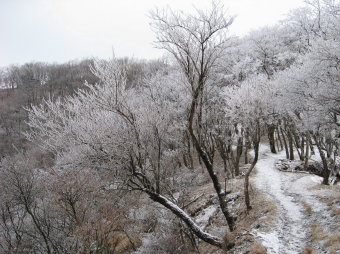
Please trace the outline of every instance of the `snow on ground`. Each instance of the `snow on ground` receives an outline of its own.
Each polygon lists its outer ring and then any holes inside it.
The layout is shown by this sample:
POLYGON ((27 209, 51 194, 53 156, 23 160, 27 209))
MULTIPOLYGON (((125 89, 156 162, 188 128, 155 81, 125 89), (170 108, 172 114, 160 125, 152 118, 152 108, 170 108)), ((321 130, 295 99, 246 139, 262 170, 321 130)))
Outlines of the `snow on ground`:
POLYGON ((216 205, 211 205, 204 209, 203 210, 196 218, 195 221, 200 225, 205 227, 209 223, 209 219, 215 215, 216 214, 218 210, 218 206, 216 205))
POLYGON ((259 160, 256 165, 257 173, 254 180, 257 187, 265 193, 267 193, 277 206, 277 217, 275 221, 274 229, 270 232, 255 232, 258 237, 262 240, 262 244, 266 247, 269 253, 291 254, 302 253, 305 246, 312 246, 323 253, 327 253, 323 246, 316 246, 310 242, 310 227, 317 219, 322 220, 322 223, 327 225, 332 220, 325 204, 319 201, 319 197, 323 197, 331 195, 339 196, 339 192, 335 189, 333 194, 332 190, 319 188, 321 180, 320 177, 303 173, 295 173, 283 172, 276 169, 274 165, 277 160, 285 158, 284 151, 277 154, 271 154, 268 145, 261 144, 259 160), (307 216, 303 203, 309 205, 313 211, 313 216, 307 216))
POLYGON ((291 181, 292 180, 287 178, 294 178, 294 174, 288 174, 275 169, 274 168, 275 162, 279 159, 283 159, 285 155, 284 153, 274 154, 270 154, 269 146, 261 145, 260 158, 256 165, 257 173, 255 180, 257 187, 267 193, 276 201, 278 208, 278 218, 274 232, 264 233, 260 233, 259 235, 263 240, 263 245, 268 249, 270 253, 301 253, 301 248, 304 244, 306 236, 306 232, 303 226, 303 218, 302 207, 294 201, 292 196, 287 195, 287 188, 291 181))

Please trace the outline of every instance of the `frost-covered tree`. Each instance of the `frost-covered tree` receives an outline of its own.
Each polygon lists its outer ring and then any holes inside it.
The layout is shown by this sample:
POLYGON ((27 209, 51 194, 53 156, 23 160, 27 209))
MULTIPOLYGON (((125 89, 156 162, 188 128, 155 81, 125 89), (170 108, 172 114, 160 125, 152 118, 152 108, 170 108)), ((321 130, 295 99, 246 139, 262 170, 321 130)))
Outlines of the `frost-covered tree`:
MULTIPOLYGON (((323 158, 323 150, 327 153, 329 157, 333 152, 327 144, 322 150, 321 140, 333 143, 333 148, 337 141, 337 136, 339 132, 339 125, 338 121, 340 104, 339 106, 339 58, 338 54, 339 50, 339 42, 333 41, 319 41, 314 41, 315 45, 310 49, 313 50, 302 59, 303 63, 292 68, 278 77, 276 81, 281 85, 281 93, 284 95, 281 98, 283 108, 293 122, 300 133, 307 136, 307 141, 311 135, 319 150, 321 158, 323 158), (329 147, 328 151, 326 147, 329 147)), ((323 161, 324 173, 324 183, 328 183, 328 170, 326 161, 324 157, 323 161)))
POLYGON ((68 224, 69 221, 67 216, 61 216, 54 207, 43 181, 45 180, 43 174, 34 168, 35 161, 30 160, 30 158, 23 154, 19 154, 10 159, 9 158, 2 160, 0 164, 1 184, 0 209, 0 215, 1 219, 0 226, 1 230, 0 243, 0 250, 5 253, 19 253, 27 251, 27 248, 36 253, 66 253, 69 246, 69 240, 64 238, 72 232, 68 224))
POLYGON ((203 100, 204 94, 208 88, 213 82, 212 77, 212 73, 218 64, 218 60, 222 58, 226 53, 226 49, 231 46, 231 40, 227 33, 228 30, 233 21, 233 17, 227 17, 222 6, 219 2, 212 2, 212 9, 204 10, 197 10, 196 14, 188 14, 181 12, 176 12, 170 9, 151 11, 152 26, 156 33, 157 38, 156 42, 160 49, 164 49, 172 55, 186 78, 186 84, 190 90, 190 104, 187 119, 187 128, 195 148, 200 158, 203 162, 212 181, 213 185, 218 197, 221 209, 228 223, 230 230, 234 230, 234 220, 229 212, 225 198, 225 194, 222 190, 220 182, 214 168, 213 160, 214 152, 214 143, 210 135, 201 128, 203 107, 204 107, 203 100))
POLYGON ((140 191, 144 193, 152 200, 162 205, 168 209, 187 225, 197 237, 211 244, 221 247, 224 241, 202 230, 186 212, 178 206, 172 196, 172 177, 176 172, 178 152, 180 148, 182 133, 186 123, 181 120, 185 114, 187 98, 184 87, 178 85, 179 78, 176 73, 163 76, 156 74, 137 87, 127 88, 125 67, 120 61, 113 60, 109 62, 96 61, 92 71, 100 78, 101 84, 95 86, 87 85, 87 90, 79 90, 75 96, 64 99, 49 100, 39 106, 34 106, 29 112, 29 124, 31 131, 27 133, 27 137, 31 140, 39 141, 47 149, 54 152, 57 158, 55 167, 59 170, 65 171, 71 171, 75 169, 88 168, 99 171, 106 175, 106 179, 111 179, 113 188, 129 191, 140 191))
POLYGON ((245 174, 245 182, 244 186, 245 200, 247 210, 251 209, 249 193, 249 176, 256 164, 259 157, 259 148, 261 136, 261 130, 271 119, 277 110, 276 109, 275 94, 276 92, 273 86, 265 76, 258 76, 258 77, 246 80, 240 84, 240 86, 227 87, 224 92, 226 103, 225 113, 228 120, 231 124, 242 130, 239 134, 244 136, 244 138, 250 142, 254 150, 254 157, 251 165, 245 174))
POLYGON ((340 20, 335 11, 340 5, 334 1, 314 1, 309 3, 314 7, 310 9, 311 15, 308 20, 309 24, 309 30, 313 36, 309 38, 309 43, 308 52, 298 58, 298 60, 290 69, 279 74, 276 78, 274 82, 277 86, 280 94, 281 112, 289 121, 292 128, 296 133, 294 138, 297 145, 297 150, 302 160, 305 159, 307 165, 309 154, 309 147, 313 140, 318 150, 322 160, 324 183, 328 184, 328 177, 330 173, 329 164, 334 165, 338 147, 339 123, 338 124, 339 112, 339 68, 340 50, 339 31, 340 20), (297 137, 299 133, 301 138, 297 137), (306 146, 303 144, 307 142, 306 146))

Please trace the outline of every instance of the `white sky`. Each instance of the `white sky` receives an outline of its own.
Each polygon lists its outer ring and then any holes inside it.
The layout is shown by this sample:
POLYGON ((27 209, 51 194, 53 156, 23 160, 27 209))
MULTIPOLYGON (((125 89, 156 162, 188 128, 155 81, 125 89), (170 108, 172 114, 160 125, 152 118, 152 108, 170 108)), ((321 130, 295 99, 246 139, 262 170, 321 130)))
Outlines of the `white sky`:
MULTIPOLYGON (((198 8, 209 6, 210 0, 93 0, 0 0, 0 66, 5 66, 11 64, 20 64, 33 61, 56 62, 64 62, 74 59, 81 59, 87 57, 109 58, 112 54, 113 47, 117 57, 124 56, 149 59, 161 56, 163 52, 153 47, 154 35, 149 25, 148 11, 153 8, 169 6, 174 9, 180 9, 188 11, 192 10, 194 6, 198 8)), ((233 34, 242 35, 253 29, 261 26, 274 24, 283 17, 291 9, 303 5, 303 0, 221 0, 230 14, 238 15, 232 27, 233 34)))

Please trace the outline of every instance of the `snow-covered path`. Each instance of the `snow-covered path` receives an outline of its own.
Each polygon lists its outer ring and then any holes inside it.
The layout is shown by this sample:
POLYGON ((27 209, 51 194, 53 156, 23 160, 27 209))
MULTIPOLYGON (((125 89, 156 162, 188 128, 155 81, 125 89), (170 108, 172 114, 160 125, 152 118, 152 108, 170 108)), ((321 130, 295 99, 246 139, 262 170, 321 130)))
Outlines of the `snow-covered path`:
POLYGON ((301 253, 306 242, 306 230, 304 226, 304 220, 303 207, 296 201, 294 197, 289 191, 291 183, 302 176, 299 174, 292 174, 281 172, 274 167, 275 162, 279 159, 286 158, 284 153, 275 154, 270 154, 270 149, 266 146, 262 144, 260 152, 260 159, 256 165, 257 173, 255 178, 255 182, 258 188, 269 195, 276 202, 278 211, 278 216, 275 229, 271 232, 267 233, 257 233, 263 240, 263 245, 267 247, 269 253, 301 253))
POLYGON ((275 163, 280 159, 284 159, 285 155, 284 151, 273 155, 267 145, 261 144, 259 161, 257 162, 256 169, 257 172, 254 179, 257 188, 268 195, 276 203, 277 209, 277 216, 275 220, 275 225, 272 231, 268 232, 256 232, 257 236, 261 238, 263 244, 267 249, 269 253, 289 254, 302 253, 305 247, 312 247, 318 253, 329 253, 329 246, 325 243, 327 240, 322 239, 311 241, 311 229, 313 225, 320 225, 325 233, 329 235, 333 235, 340 234, 338 225, 337 216, 331 215, 331 208, 338 209, 340 209, 340 194, 338 186, 328 187, 321 185, 322 177, 304 173, 296 173, 282 172, 275 168, 275 163), (320 201, 320 198, 329 198, 336 200, 330 209, 325 203, 320 201), (309 206, 310 210, 309 215, 306 211, 306 206, 309 206))

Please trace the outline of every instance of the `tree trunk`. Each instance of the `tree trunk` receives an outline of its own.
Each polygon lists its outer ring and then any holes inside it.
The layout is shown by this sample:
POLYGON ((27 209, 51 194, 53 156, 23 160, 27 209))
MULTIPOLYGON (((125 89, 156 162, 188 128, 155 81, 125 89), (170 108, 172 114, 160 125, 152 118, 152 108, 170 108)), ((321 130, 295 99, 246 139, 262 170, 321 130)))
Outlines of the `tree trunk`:
POLYGON ((309 137, 309 133, 305 134, 307 135, 306 138, 306 145, 304 161, 304 167, 306 170, 308 166, 309 154, 309 149, 310 145, 309 140, 310 140, 309 137))
POLYGON ((275 126, 271 125, 267 125, 268 132, 268 136, 270 148, 271 152, 276 154, 277 153, 275 145, 275 135, 274 137, 275 130, 275 126))
POLYGON ((234 219, 229 213, 226 200, 225 199, 225 195, 222 191, 221 185, 219 182, 217 175, 214 171, 213 166, 211 163, 209 158, 205 151, 200 147, 194 133, 192 134, 193 142, 206 168, 213 183, 214 188, 218 196, 219 201, 221 209, 228 223, 228 224, 230 231, 234 231, 234 219))
POLYGON ((189 168, 189 166, 186 158, 186 154, 185 151, 182 155, 183 161, 184 166, 188 168, 189 168))
POLYGON ((223 157, 222 157, 224 169, 225 177, 227 179, 231 179, 232 177, 232 175, 229 169, 227 164, 227 160, 225 156, 223 157))
POLYGON ((279 132, 279 127, 277 127, 276 131, 278 139, 279 142, 278 142, 280 145, 280 149, 282 152, 283 148, 283 144, 281 139, 280 130, 279 132))
POLYGON ((240 137, 237 142, 236 153, 236 157, 231 149, 231 157, 233 164, 234 168, 235 176, 239 176, 240 174, 240 172, 239 167, 242 154, 243 150, 243 139, 244 138, 240 137))
MULTIPOLYGON (((275 144, 276 142, 276 150, 277 152, 281 151, 279 141, 279 137, 277 137, 275 144)), ((276 133, 276 129, 275 128, 275 133, 276 133)), ((278 134, 276 134, 276 135, 277 135, 278 134)))
POLYGON ((251 210, 250 200, 249 189, 249 179, 250 175, 256 164, 258 160, 259 154, 260 135, 260 130, 259 123, 257 123, 257 128, 254 139, 253 143, 254 145, 254 153, 255 153, 253 162, 252 162, 251 166, 248 170, 245 175, 244 188, 245 202, 247 211, 251 210))
POLYGON ((187 167, 193 169, 194 165, 193 167, 193 161, 191 149, 191 144, 190 137, 187 131, 185 133, 185 142, 187 145, 187 154, 186 158, 189 158, 186 161, 187 167))
POLYGON ((290 130, 287 130, 288 137, 289 151, 289 160, 294 160, 294 151, 293 142, 293 138, 292 134, 290 130))
POLYGON ((217 175, 214 171, 212 162, 207 153, 203 149, 200 144, 194 132, 193 127, 193 123, 196 109, 197 105, 197 99, 200 91, 200 87, 198 87, 193 95, 193 99, 191 103, 188 120, 188 130, 190 134, 195 148, 199 156, 202 160, 206 168, 211 179, 216 193, 218 197, 220 206, 226 220, 228 224, 230 231, 234 231, 234 218, 229 214, 227 203, 225 199, 225 195, 222 191, 221 185, 218 179, 217 175))
POLYGON ((175 204, 173 203, 165 197, 161 195, 154 192, 148 190, 144 190, 153 201, 157 202, 162 205, 168 209, 187 225, 197 237, 206 242, 213 245, 218 247, 221 248, 223 247, 223 240, 217 237, 205 232, 191 219, 187 213, 175 204))
POLYGON ((296 150, 300 159, 301 160, 302 160, 301 157, 302 159, 302 154, 300 150, 299 149, 300 144, 299 146, 298 142, 296 138, 295 137, 295 136, 296 135, 292 136, 293 138, 293 142, 294 140, 293 144, 295 144, 296 150))
POLYGON ((300 150, 301 148, 301 153, 300 157, 301 161, 304 161, 305 153, 305 137, 306 136, 302 135, 301 139, 300 150))
POLYGON ((282 137, 285 149, 286 155, 286 159, 289 159, 289 151, 285 135, 284 136, 284 132, 282 128, 280 128, 281 130, 282 137))
POLYGON ((326 157, 322 149, 320 139, 315 135, 313 135, 314 139, 320 155, 321 159, 322 159, 323 169, 322 173, 323 177, 323 184, 328 185, 329 183, 329 178, 330 172, 328 168, 328 165, 326 157))
POLYGON ((217 149, 220 156, 223 162, 224 171, 226 179, 227 178, 231 178, 232 176, 232 175, 228 167, 227 162, 229 158, 227 149, 225 145, 223 144, 222 140, 217 137, 216 139, 215 137, 215 142, 217 145, 217 149))
POLYGON ((332 152, 334 147, 334 143, 333 140, 329 139, 331 138, 326 138, 325 143, 326 151, 327 155, 327 159, 331 159, 332 157, 332 152))

